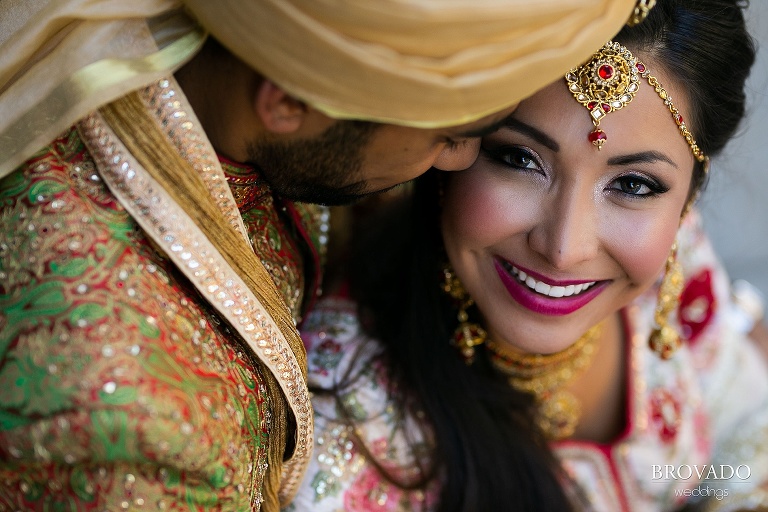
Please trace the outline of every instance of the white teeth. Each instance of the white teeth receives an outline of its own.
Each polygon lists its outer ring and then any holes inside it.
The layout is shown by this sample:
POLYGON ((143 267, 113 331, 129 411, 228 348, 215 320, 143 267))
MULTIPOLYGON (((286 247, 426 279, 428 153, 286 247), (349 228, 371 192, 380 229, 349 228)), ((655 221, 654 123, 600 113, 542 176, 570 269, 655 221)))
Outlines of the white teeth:
POLYGON ((561 286, 552 286, 549 292, 549 296, 557 298, 565 296, 564 295, 565 291, 565 287, 561 286))
POLYGON ((504 266, 514 274, 520 282, 524 283, 526 286, 540 294, 555 298, 566 297, 579 294, 593 286, 596 282, 581 283, 576 285, 558 286, 553 286, 535 279, 524 272, 505 262, 504 266))

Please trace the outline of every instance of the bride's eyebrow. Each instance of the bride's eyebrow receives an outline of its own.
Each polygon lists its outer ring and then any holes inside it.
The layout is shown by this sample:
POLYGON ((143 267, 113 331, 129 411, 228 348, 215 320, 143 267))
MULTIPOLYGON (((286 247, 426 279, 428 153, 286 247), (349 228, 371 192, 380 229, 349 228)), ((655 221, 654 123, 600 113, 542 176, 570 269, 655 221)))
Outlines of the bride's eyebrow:
POLYGON ((639 163, 653 163, 661 161, 668 163, 677 169, 679 167, 674 161, 664 154, 657 151, 651 150, 636 153, 611 157, 607 161, 607 165, 629 165, 639 163))
POLYGON ((522 121, 513 117, 508 117, 506 120, 505 126, 510 129, 527 136, 555 152, 559 151, 560 147, 558 143, 548 135, 536 128, 522 121))
POLYGON ((497 120, 485 126, 479 127, 456 134, 457 137, 472 138, 483 137, 491 134, 501 128, 506 126, 509 120, 514 113, 514 112, 505 117, 497 120))

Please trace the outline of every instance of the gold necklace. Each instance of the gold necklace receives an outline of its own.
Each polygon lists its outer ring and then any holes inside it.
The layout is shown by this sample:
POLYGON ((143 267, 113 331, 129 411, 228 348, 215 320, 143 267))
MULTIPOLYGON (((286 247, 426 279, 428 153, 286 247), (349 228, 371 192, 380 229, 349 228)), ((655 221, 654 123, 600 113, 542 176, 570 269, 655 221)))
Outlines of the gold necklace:
POLYGON ((581 416, 581 405, 577 398, 563 387, 580 373, 588 367, 592 360, 595 350, 595 344, 602 332, 602 324, 598 324, 590 329, 578 340, 563 351, 552 354, 518 354, 505 351, 489 338, 486 342, 492 363, 495 368, 506 375, 511 386, 519 390, 534 394, 538 408, 536 421, 549 439, 556 440, 567 438, 573 434, 581 416))

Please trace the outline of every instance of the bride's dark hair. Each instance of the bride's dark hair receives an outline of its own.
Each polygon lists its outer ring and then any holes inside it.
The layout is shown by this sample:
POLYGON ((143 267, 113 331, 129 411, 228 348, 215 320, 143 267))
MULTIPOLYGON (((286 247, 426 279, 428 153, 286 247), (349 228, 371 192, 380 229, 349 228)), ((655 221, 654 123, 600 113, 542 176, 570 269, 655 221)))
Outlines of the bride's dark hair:
MULTIPOLYGON (((439 171, 431 171, 416 181, 413 196, 394 206, 383 218, 377 217, 360 232, 358 249, 349 259, 353 267, 350 279, 353 297, 359 301, 361 316, 371 335, 383 342, 382 356, 390 373, 392 398, 406 410, 423 409, 436 446, 421 468, 421 481, 400 482, 381 468, 386 477, 405 488, 423 487, 433 477, 442 482, 438 511, 566 511, 577 507, 566 496, 563 471, 532 421, 533 397, 513 389, 491 367, 483 349, 479 349, 473 366, 467 366, 448 342, 457 323, 455 308, 440 288, 443 253, 439 227, 440 208, 438 196, 439 171)), ((614 40, 653 59, 688 97, 689 126, 703 151, 711 156, 720 151, 735 131, 744 113, 744 82, 754 59, 754 46, 745 28, 741 3, 734 0, 660 0, 646 21, 634 28, 625 28, 614 40)), ((704 176, 699 165, 693 182, 697 189, 704 176)))
MULTIPOLYGON (((710 157, 718 155, 736 131, 746 111, 745 83, 755 59, 754 41, 748 34, 742 11, 748 4, 748 0, 659 0, 646 21, 634 27, 622 30, 615 39, 635 52, 654 59, 654 68, 662 67, 665 73, 687 97, 688 117, 687 123, 700 148, 710 157)), ((692 190, 700 190, 705 184, 706 176, 699 162, 694 169, 692 190)))

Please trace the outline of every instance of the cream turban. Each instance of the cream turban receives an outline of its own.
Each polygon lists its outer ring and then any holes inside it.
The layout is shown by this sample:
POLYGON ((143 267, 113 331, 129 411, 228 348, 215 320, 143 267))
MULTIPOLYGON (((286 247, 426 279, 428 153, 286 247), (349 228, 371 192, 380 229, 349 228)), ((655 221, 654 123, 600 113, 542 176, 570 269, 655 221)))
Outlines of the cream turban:
POLYGON ((633 0, 0 0, 0 176, 4 175, 71 124, 95 108, 174 71, 199 49, 208 31, 245 62, 295 96, 334 117, 370 120, 419 127, 437 127, 466 123, 512 105, 587 58, 622 27, 635 4, 633 0))

